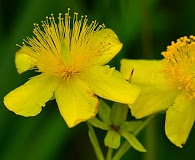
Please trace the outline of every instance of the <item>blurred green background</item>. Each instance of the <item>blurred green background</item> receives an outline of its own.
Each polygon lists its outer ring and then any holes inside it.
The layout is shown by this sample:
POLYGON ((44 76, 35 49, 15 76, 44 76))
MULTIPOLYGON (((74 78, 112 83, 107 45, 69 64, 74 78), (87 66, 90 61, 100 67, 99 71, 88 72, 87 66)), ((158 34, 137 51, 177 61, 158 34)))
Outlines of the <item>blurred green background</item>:
MULTIPOLYGON (((3 98, 8 92, 27 81, 32 74, 32 72, 23 73, 22 75, 18 75, 15 68, 14 60, 15 52, 19 49, 15 43, 21 44, 23 38, 27 36, 32 37, 33 22, 39 23, 52 13, 57 17, 59 12, 63 13, 67 12, 67 8, 71 7, 71 13, 77 11, 80 15, 87 14, 90 21, 97 20, 100 24, 105 23, 107 28, 112 28, 117 34, 120 40, 124 45, 122 50, 110 63, 111 66, 115 66, 119 69, 121 57, 136 58, 158 59, 162 58, 160 54, 172 40, 175 40, 181 36, 195 34, 195 22, 194 18, 195 12, 195 0, 180 0, 176 1, 164 0, 72 0, 15 0, 0 0, 0 160, 60 160, 64 159, 69 160, 95 160, 95 156, 92 147, 88 138, 88 130, 86 124, 83 123, 71 129, 68 129, 63 119, 60 115, 55 101, 50 101, 38 116, 26 118, 15 114, 7 110, 3 104, 3 98)), ((194 151, 195 145, 195 129, 193 128, 186 144, 183 149, 178 148, 169 142, 164 133, 164 114, 157 116, 153 122, 138 136, 148 151, 147 153, 139 153, 133 149, 126 153, 122 160, 127 160, 131 159, 138 160, 171 160, 175 159, 179 160, 190 159, 194 159, 195 155, 194 151)), ((101 141, 106 134, 102 131, 97 131, 101 141)))

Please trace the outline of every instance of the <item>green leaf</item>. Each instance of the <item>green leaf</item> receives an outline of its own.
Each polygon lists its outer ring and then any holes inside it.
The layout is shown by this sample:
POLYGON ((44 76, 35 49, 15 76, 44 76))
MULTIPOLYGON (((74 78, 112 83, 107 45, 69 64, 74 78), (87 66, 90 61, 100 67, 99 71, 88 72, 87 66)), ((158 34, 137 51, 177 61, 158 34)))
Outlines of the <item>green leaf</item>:
POLYGON ((93 118, 87 121, 90 123, 95 127, 99 128, 103 130, 107 130, 111 127, 110 126, 100 120, 96 117, 93 118))
POLYGON ((132 147, 138 151, 142 152, 146 152, 146 150, 143 146, 137 139, 135 136, 126 130, 120 130, 121 135, 129 142, 132 147))
POLYGON ((104 142, 105 146, 116 149, 120 146, 120 141, 121 137, 119 133, 117 131, 113 130, 108 130, 108 131, 104 140, 104 142))
POLYGON ((129 132, 133 132, 144 122, 140 120, 136 120, 134 121, 126 121, 122 126, 121 124, 120 129, 125 129, 129 131, 129 132))

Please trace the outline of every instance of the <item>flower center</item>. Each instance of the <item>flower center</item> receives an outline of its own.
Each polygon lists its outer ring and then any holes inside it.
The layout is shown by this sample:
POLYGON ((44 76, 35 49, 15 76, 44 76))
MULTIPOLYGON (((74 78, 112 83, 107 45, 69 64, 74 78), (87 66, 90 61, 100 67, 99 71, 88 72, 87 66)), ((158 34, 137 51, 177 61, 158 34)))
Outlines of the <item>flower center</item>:
POLYGON ((191 99, 195 98, 195 36, 190 36, 189 38, 185 36, 178 39, 176 43, 172 42, 170 46, 167 47, 167 51, 161 53, 166 58, 163 62, 164 66, 164 70, 165 74, 169 79, 170 84, 185 92, 188 96, 190 100, 191 99))
POLYGON ((68 79, 75 75, 79 74, 79 70, 78 72, 77 68, 74 68, 76 67, 71 65, 67 67, 65 67, 65 66, 61 68, 61 71, 59 68, 59 73, 57 74, 62 76, 61 77, 65 78, 63 79, 68 79))

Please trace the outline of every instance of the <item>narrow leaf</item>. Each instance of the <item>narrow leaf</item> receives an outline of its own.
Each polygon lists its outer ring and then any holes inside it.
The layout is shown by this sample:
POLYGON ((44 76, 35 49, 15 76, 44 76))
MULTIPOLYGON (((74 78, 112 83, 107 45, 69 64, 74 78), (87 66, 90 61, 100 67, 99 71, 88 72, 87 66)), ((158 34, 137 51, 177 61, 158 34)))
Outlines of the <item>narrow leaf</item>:
POLYGON ((121 135, 129 142, 132 147, 138 151, 142 152, 146 152, 146 150, 143 146, 137 139, 135 136, 126 130, 120 130, 121 135))
POLYGON ((144 122, 140 120, 136 120, 134 121, 127 121, 122 125, 120 127, 121 129, 125 129, 129 131, 129 132, 133 132, 144 122))
POLYGON ((95 127, 99 128, 103 130, 108 130, 110 128, 109 125, 106 124, 100 120, 96 117, 93 118, 87 121, 90 123, 95 127))

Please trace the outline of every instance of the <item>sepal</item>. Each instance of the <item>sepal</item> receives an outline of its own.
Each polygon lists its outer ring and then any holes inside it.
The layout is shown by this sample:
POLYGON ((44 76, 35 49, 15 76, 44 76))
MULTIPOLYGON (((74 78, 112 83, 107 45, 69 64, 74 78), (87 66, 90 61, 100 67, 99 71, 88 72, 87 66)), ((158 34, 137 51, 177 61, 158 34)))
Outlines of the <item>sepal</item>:
POLYGON ((104 140, 104 142, 105 146, 115 149, 116 149, 120 146, 120 142, 121 138, 120 134, 116 131, 112 129, 110 131, 109 129, 104 140))
POLYGON ((128 111, 128 108, 126 104, 118 103, 114 103, 111 110, 110 117, 111 124, 114 126, 119 126, 123 124, 126 120, 128 111))
POLYGON ((143 146, 137 139, 134 135, 126 130, 120 130, 121 135, 129 142, 132 147, 138 151, 142 152, 146 152, 146 150, 143 146))

